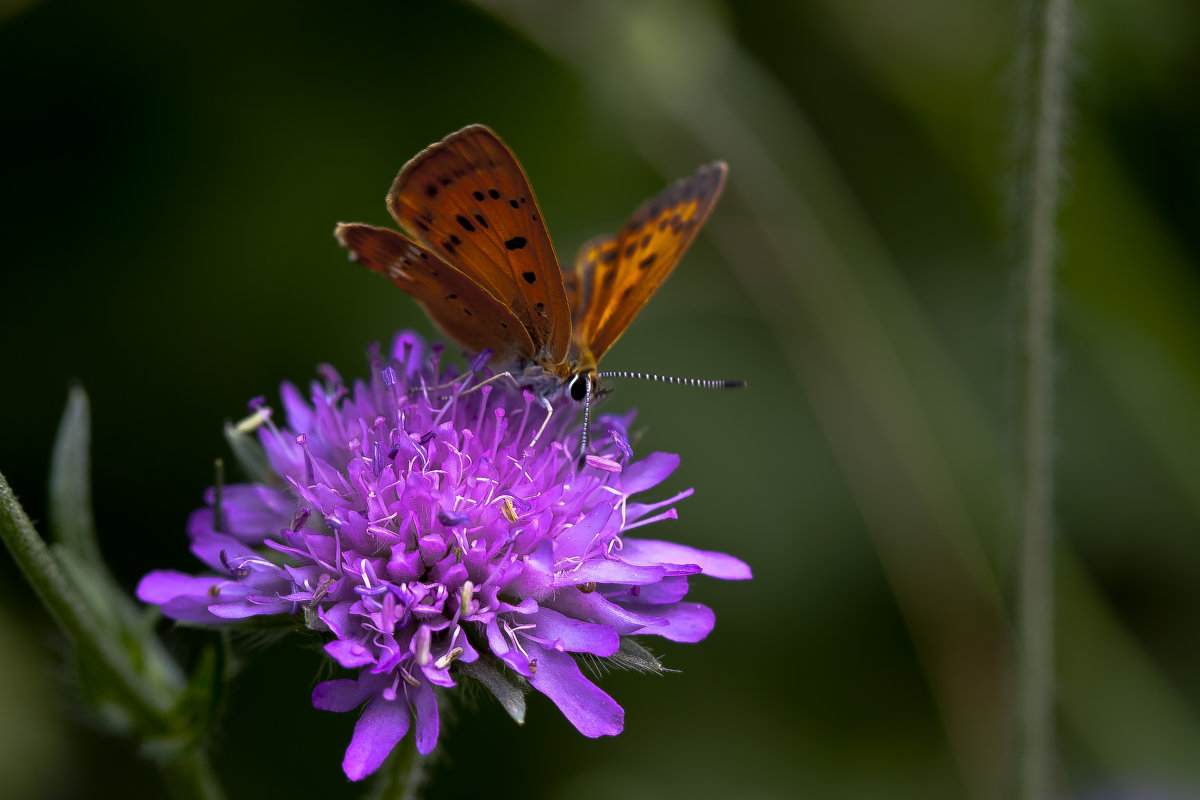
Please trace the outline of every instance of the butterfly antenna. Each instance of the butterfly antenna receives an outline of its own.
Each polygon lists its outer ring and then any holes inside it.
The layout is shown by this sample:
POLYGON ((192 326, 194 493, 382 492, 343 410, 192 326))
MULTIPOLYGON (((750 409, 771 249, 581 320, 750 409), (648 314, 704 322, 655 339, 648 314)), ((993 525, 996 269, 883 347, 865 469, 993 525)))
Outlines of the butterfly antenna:
MULTIPOLYGON (((744 380, 703 379, 666 376, 630 371, 613 371, 598 373, 599 379, 614 378, 628 378, 686 386, 711 389, 745 388, 748 383, 744 380)), ((590 381, 588 388, 590 393, 590 381)))

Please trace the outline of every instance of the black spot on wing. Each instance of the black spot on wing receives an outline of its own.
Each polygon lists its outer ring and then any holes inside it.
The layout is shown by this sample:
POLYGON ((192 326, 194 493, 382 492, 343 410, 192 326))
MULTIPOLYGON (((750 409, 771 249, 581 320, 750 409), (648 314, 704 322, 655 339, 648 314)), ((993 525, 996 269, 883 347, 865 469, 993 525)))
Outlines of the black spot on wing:
POLYGON ((500 194, 494 187, 488 190, 488 195, 493 199, 499 199, 500 194))
POLYGON ((642 259, 638 264, 639 268, 643 269, 647 269, 655 262, 657 255, 656 253, 653 253, 648 256, 642 259))
POLYGON ((477 190, 473 192, 473 197, 478 201, 483 201, 485 196, 481 191, 477 190))
POLYGON ((514 250, 522 249, 526 246, 527 242, 526 238, 521 236, 516 236, 504 242, 506 248, 511 251, 514 250))
POLYGON ((462 228, 468 232, 475 232, 475 227, 464 215, 457 215, 456 220, 462 228))
POLYGON ((523 279, 528 283, 531 284, 535 283, 536 279, 536 274, 531 271, 527 271, 522 274, 523 279))
POLYGON ((485 217, 480 214, 475 214, 474 217, 478 224, 484 228, 490 227, 485 217))

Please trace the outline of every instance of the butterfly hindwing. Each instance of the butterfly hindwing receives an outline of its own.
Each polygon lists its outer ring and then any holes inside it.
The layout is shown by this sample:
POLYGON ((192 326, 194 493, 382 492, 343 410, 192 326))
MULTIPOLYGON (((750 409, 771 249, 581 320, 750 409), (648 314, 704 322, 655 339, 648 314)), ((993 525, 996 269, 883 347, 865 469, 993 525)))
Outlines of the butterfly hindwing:
POLYGON ((576 339, 589 350, 598 361, 623 333, 636 315, 675 268, 712 210, 724 186, 728 167, 720 161, 700 168, 691 176, 677 181, 638 209, 626 223, 616 237, 601 237, 590 242, 580 251, 572 279, 576 339))
POLYGON ((368 225, 343 223, 336 226, 335 235, 340 243, 349 250, 352 259, 387 277, 401 289, 414 297, 438 328, 470 352, 477 353, 489 348, 502 363, 531 359, 535 353, 534 345, 520 320, 494 296, 475 280, 421 245, 392 230, 368 225))
POLYGON ((487 290, 521 322, 534 346, 534 357, 541 362, 560 363, 565 359, 571 340, 571 318, 559 265, 536 199, 520 164, 505 144, 487 127, 474 124, 447 137, 414 157, 398 174, 387 200, 392 216, 419 241, 487 290))

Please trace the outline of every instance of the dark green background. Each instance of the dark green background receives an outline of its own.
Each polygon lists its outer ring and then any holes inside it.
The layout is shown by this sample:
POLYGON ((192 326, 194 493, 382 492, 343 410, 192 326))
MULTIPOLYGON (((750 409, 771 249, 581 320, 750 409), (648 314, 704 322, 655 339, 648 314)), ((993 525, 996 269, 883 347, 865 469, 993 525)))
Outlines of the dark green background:
MULTIPOLYGON (((48 1, 0 5, 0 103, 3 113, 0 466, 35 518, 44 520, 47 459, 69 384, 82 382, 93 402, 96 511, 106 558, 128 588, 150 568, 193 569, 183 529, 224 449, 220 425, 287 379, 306 383, 318 361, 361 376, 366 345, 406 326, 431 331, 412 301, 347 261, 330 234, 336 221, 388 222, 382 199, 397 169, 423 146, 472 121, 492 125, 523 160, 563 259, 594 234, 614 231, 641 200, 706 160, 728 160, 732 180, 708 227, 679 270, 606 359, 605 367, 749 380, 748 392, 713 393, 622 383, 608 408, 639 407, 643 449, 680 452, 683 466, 659 494, 692 485, 697 491, 656 534, 743 557, 756 571, 751 583, 696 582, 695 594, 717 610, 717 628, 704 644, 658 648, 679 675, 606 675, 601 684, 627 708, 625 734, 585 741, 541 698, 518 729, 486 698, 445 727, 429 796, 987 798, 1003 797, 1011 771, 1011 629, 1021 307, 1011 225, 1019 136, 1020 16, 1002 0, 714 2, 186 3, 48 1)), ((1058 429, 1060 763, 1064 795, 1130 780, 1200 792, 1200 324, 1198 272, 1200 8, 1188 0, 1112 1, 1081 4, 1077 14, 1059 296, 1058 429)), ((60 639, 8 558, 0 559, 0 795, 7 797, 160 797, 162 785, 126 743, 95 732, 71 690, 60 639)), ((213 754, 232 797, 357 796, 338 766, 354 717, 313 711, 307 698, 323 659, 296 641, 250 649, 213 754)), ((171 634, 186 659, 203 637, 171 634)))

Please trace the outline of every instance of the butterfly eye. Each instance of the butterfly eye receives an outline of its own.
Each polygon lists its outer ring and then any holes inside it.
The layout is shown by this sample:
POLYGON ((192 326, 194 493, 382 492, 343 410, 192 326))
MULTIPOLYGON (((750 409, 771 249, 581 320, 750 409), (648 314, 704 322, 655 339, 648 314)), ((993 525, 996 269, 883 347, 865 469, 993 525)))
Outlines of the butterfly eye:
POLYGON ((569 386, 569 391, 572 398, 577 402, 581 402, 585 399, 587 392, 589 379, 587 374, 578 374, 571 379, 569 386))

